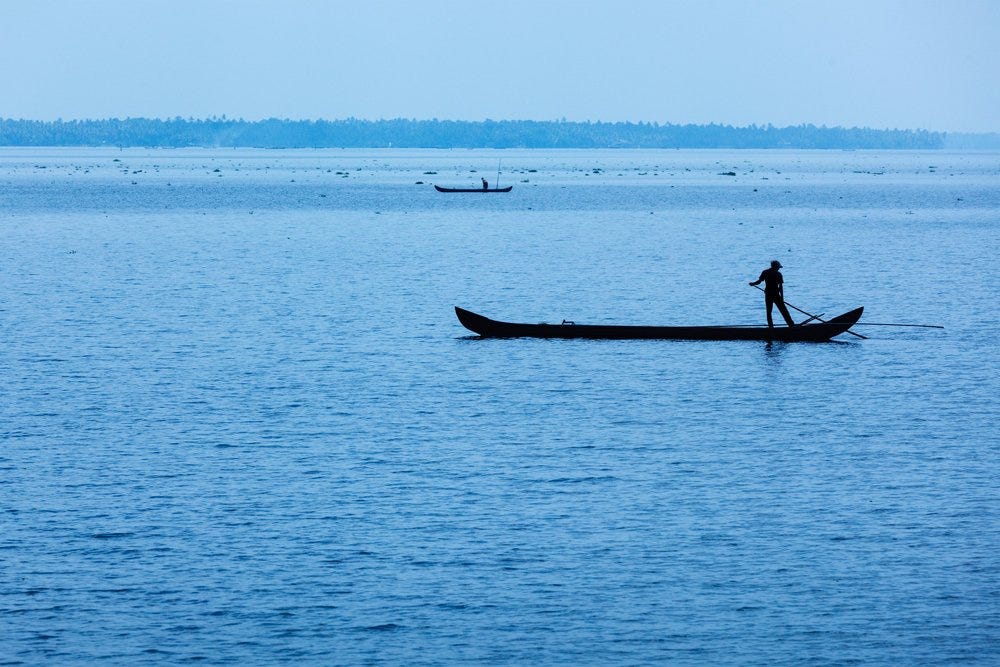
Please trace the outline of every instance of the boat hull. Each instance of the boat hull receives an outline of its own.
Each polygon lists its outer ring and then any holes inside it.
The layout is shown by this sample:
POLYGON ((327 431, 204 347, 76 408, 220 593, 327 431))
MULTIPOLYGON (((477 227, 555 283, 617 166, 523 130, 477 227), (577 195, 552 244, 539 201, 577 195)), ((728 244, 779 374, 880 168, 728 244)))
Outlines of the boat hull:
POLYGON ((433 185, 438 192, 449 193, 506 193, 511 191, 513 186, 508 186, 504 188, 485 189, 479 188, 447 188, 436 185, 433 185))
POLYGON ((635 326, 559 324, 528 324, 497 321, 455 306, 456 315, 463 326, 482 337, 493 338, 516 338, 523 337, 561 339, 631 339, 706 340, 710 341, 741 340, 784 342, 822 342, 844 333, 860 319, 864 308, 856 309, 827 321, 791 327, 741 326, 635 326))

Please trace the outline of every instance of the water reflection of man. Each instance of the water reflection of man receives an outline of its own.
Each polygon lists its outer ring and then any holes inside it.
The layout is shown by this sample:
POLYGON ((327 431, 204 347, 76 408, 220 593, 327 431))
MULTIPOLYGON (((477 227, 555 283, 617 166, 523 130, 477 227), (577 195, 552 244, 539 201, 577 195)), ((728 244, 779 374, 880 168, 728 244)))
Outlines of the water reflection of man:
POLYGON ((779 261, 773 259, 769 269, 765 269, 757 280, 748 284, 755 287, 762 282, 766 283, 764 290, 768 326, 773 328, 772 307, 776 306, 789 327, 796 326, 784 304, 783 293, 783 276, 779 270, 782 266, 779 261))

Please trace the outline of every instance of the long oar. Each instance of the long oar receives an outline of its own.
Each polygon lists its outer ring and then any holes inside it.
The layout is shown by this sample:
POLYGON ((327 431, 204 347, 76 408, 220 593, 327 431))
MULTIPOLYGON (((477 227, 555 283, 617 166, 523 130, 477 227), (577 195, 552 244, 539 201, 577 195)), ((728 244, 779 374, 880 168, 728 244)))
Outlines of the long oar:
MULTIPOLYGON (((814 319, 825 323, 826 321, 817 316, 811 314, 785 301, 784 300, 785 305, 801 313, 810 317, 810 319, 814 319)), ((848 333, 862 339, 869 339, 866 336, 859 334, 848 329, 846 333, 848 333)), ((765 290, 757 285, 753 286, 764 293, 765 290)))
POLYGON ((802 322, 796 326, 800 326, 808 323, 813 320, 817 320, 822 317, 826 313, 819 313, 821 314, 815 316, 811 316, 802 322))
POLYGON ((911 327, 930 328, 943 329, 946 327, 939 325, 911 324, 897 323, 879 323, 859 322, 854 325, 855 326, 863 325, 864 326, 882 326, 905 327, 911 327))

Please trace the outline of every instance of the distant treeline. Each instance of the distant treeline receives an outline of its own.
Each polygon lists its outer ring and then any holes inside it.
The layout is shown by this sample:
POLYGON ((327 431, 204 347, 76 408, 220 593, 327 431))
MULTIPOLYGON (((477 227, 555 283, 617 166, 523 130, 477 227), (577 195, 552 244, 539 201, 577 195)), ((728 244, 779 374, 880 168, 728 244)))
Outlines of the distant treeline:
MULTIPOLYGON (((732 148, 857 149, 936 149, 948 146, 947 134, 920 130, 849 128, 802 125, 785 127, 763 126, 695 125, 619 122, 521 121, 375 120, 346 119, 313 121, 278 119, 252 121, 228 119, 224 117, 205 119, 158 119, 136 118, 95 120, 45 121, 0 119, 0 145, 16 146, 211 147, 308 148, 732 148)), ((974 144, 974 138, 998 135, 962 135, 974 144)))

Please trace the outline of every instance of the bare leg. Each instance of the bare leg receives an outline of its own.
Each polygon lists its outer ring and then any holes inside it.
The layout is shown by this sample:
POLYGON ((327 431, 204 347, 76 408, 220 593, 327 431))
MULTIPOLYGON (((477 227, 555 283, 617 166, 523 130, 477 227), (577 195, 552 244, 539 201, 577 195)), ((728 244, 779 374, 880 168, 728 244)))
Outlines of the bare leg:
POLYGON ((786 323, 790 327, 795 326, 795 322, 791 317, 783 299, 779 298, 774 301, 779 311, 783 317, 786 323))
POLYGON ((773 327, 772 310, 774 303, 770 295, 765 294, 765 299, 767 319, 768 327, 773 327))

